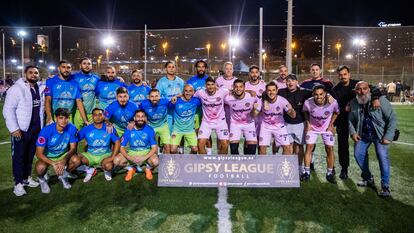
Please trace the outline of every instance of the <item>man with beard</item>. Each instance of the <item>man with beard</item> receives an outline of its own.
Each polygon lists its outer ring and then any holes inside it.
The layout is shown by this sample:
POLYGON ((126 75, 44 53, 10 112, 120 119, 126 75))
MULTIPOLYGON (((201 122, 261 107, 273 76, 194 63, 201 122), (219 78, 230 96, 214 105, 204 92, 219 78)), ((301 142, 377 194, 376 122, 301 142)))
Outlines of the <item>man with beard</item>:
POLYGON ((163 153, 168 154, 170 153, 170 140, 171 136, 170 131, 168 124, 167 118, 169 107, 170 101, 165 98, 161 98, 159 90, 155 89, 152 89, 149 94, 149 98, 141 102, 139 109, 145 111, 149 124, 153 129, 155 131, 155 135, 159 137, 161 146, 163 144, 163 153))
MULTIPOLYGON (((84 107, 88 122, 92 122, 92 111, 95 107, 96 102, 95 89, 99 80, 99 76, 92 72, 92 62, 90 58, 85 57, 80 60, 80 71, 73 75, 73 79, 78 85, 80 89, 81 94, 84 107)), ((74 118, 74 123, 78 130, 84 125, 83 121, 81 117, 79 109, 77 109, 74 118)))
POLYGON ((13 192, 17 196, 21 196, 27 194, 23 186, 36 187, 40 184, 31 178, 33 157, 34 157, 36 148, 35 144, 39 133, 43 124, 44 110, 44 89, 38 85, 39 77, 39 71, 37 67, 28 65, 25 69, 25 77, 17 80, 15 84, 8 89, 3 109, 3 114, 6 126, 10 133, 12 146, 12 167, 15 184, 13 192))
POLYGON ((150 126, 145 123, 147 122, 146 113, 142 110, 135 111, 134 120, 135 126, 131 129, 127 129, 122 137, 121 142, 120 154, 117 155, 114 160, 114 165, 120 167, 126 167, 128 172, 125 178, 126 181, 130 181, 135 173, 137 166, 141 166, 142 163, 146 162, 145 175, 147 180, 153 180, 152 169, 159 165, 157 153, 157 144, 155 138, 155 133, 154 129, 150 126), (128 150, 126 149, 129 144, 128 150))
POLYGON ((106 69, 106 75, 102 77, 99 81, 95 90, 95 94, 98 98, 99 102, 99 108, 102 109, 106 109, 112 102, 116 101, 116 92, 119 87, 126 87, 125 84, 120 81, 116 76, 116 72, 115 67, 109 65, 106 69))
POLYGON ((225 104, 229 106, 230 112, 230 135, 229 137, 231 154, 239 154, 239 144, 241 136, 244 135, 246 140, 246 144, 244 154, 256 154, 257 136, 256 134, 255 123, 253 116, 254 111, 254 107, 257 103, 258 99, 256 97, 252 97, 249 93, 245 92, 245 84, 243 80, 238 79, 234 81, 232 94, 225 96, 225 104))
POLYGON ((72 66, 68 61, 62 60, 59 64, 58 68, 59 74, 50 79, 46 80, 45 99, 46 124, 50 124, 53 123, 53 119, 52 114, 54 112, 59 108, 64 108, 68 109, 71 113, 71 118, 73 123, 73 119, 72 117, 75 112, 76 106, 79 111, 80 115, 85 125, 89 124, 86 115, 84 106, 82 101, 82 97, 80 89, 77 83, 73 80, 73 76, 71 74, 72 66))
POLYGON ((254 65, 253 65, 249 67, 249 81, 245 83, 245 91, 250 93, 253 96, 260 98, 262 97, 262 94, 265 90, 266 84, 260 77, 260 70, 258 66, 254 65))
POLYGON ((287 82, 286 77, 289 75, 287 66, 283 65, 279 66, 279 77, 273 81, 277 85, 278 89, 282 89, 287 87, 286 80, 287 82))
MULTIPOLYGON (((195 92, 196 92, 201 89, 204 89, 206 84, 206 80, 208 77, 208 75, 206 75, 206 71, 208 67, 207 63, 203 60, 199 60, 195 63, 196 75, 187 80, 187 84, 189 84, 193 86, 195 92)), ((199 107, 196 113, 195 118, 195 122, 194 126, 196 130, 197 135, 198 134, 198 130, 200 126, 201 122, 202 115, 202 111, 201 107, 199 107)), ((207 149, 207 154, 211 155, 212 153, 212 144, 211 139, 208 140, 206 151, 207 149)))
POLYGON ((105 116, 106 120, 112 123, 117 131, 118 135, 122 135, 128 126, 128 123, 133 119, 135 111, 138 110, 138 106, 136 106, 133 102, 129 101, 128 90, 124 87, 119 87, 116 91, 116 96, 117 100, 109 105, 105 110, 105 116))
POLYGON ((336 184, 335 174, 333 170, 334 168, 334 146, 335 142, 334 137, 334 127, 333 125, 339 113, 339 107, 336 100, 331 103, 329 103, 326 87, 323 85, 318 85, 313 88, 313 97, 306 100, 303 106, 303 111, 305 115, 306 122, 305 133, 306 137, 305 139, 306 143, 305 162, 305 172, 301 175, 301 180, 306 181, 310 181, 310 166, 312 153, 319 134, 321 135, 325 146, 325 150, 327 154, 327 167, 326 180, 332 184, 336 184))
POLYGON ((224 111, 224 99, 230 92, 226 89, 220 89, 216 86, 215 81, 212 77, 208 77, 206 81, 206 88, 197 91, 194 96, 199 98, 202 104, 203 117, 200 128, 198 132, 198 146, 199 154, 206 154, 206 150, 205 148, 213 130, 215 131, 218 139, 218 153, 223 155, 228 153, 228 144, 229 134, 224 111))
POLYGON ((379 161, 381 177, 381 189, 378 196, 387 197, 391 196, 389 185, 390 173, 390 164, 388 155, 389 151, 389 144, 393 141, 397 123, 396 115, 389 101, 383 95, 379 99, 382 108, 378 109, 373 108, 371 102, 371 95, 369 86, 367 82, 361 81, 355 85, 356 98, 351 101, 350 106, 350 110, 348 118, 349 122, 349 133, 355 144, 354 148, 355 158, 362 171, 362 180, 356 184, 359 186, 364 186, 375 187, 374 179, 369 169, 369 166, 367 152, 371 144, 374 144, 377 157, 379 161))
POLYGON ((182 97, 173 97, 170 106, 173 111, 174 122, 171 137, 171 153, 176 154, 181 141, 184 140, 186 145, 190 147, 192 154, 197 154, 198 150, 197 143, 197 135, 194 129, 194 118, 197 110, 201 105, 201 101, 197 98, 193 97, 194 93, 194 88, 189 84, 184 85, 184 89, 182 97))
MULTIPOLYGON (((180 77, 176 76, 176 67, 174 63, 175 62, 169 61, 165 64, 165 69, 167 75, 161 78, 157 83, 156 87, 160 92, 160 93, 161 98, 165 98, 170 101, 172 97, 179 95, 182 93, 184 86, 184 82, 180 77)), ((172 111, 169 111, 167 116, 168 124, 171 133, 173 121, 172 111)))
POLYGON ((301 175, 303 172, 303 165, 304 149, 303 145, 305 144, 304 136, 305 118, 304 114, 302 110, 304 102, 312 96, 312 92, 304 89, 301 89, 298 85, 298 81, 296 75, 290 73, 286 78, 287 88, 280 89, 277 94, 287 99, 292 106, 296 113, 296 117, 294 119, 285 113, 284 116, 285 121, 287 124, 287 129, 289 136, 290 143, 294 144, 293 145, 293 154, 298 154, 299 164, 299 170, 301 175))
POLYGON ((332 92, 333 84, 330 80, 322 77, 321 74, 321 67, 319 64, 315 63, 312 63, 310 67, 310 72, 311 76, 310 78, 303 81, 300 85, 301 87, 310 91, 313 91, 313 87, 317 85, 324 85, 326 89, 327 92, 330 93, 332 92))
POLYGON ((296 112, 285 98, 277 95, 278 91, 277 85, 273 81, 266 85, 266 91, 263 96, 264 96, 263 100, 259 101, 258 105, 255 109, 255 115, 261 114, 261 118, 262 120, 259 138, 259 154, 264 155, 267 153, 267 147, 269 147, 272 138, 274 138, 275 144, 283 147, 283 154, 292 154, 292 149, 289 140, 287 130, 283 116, 284 112, 285 112, 294 119, 296 116, 296 112))
MULTIPOLYGON (((349 128, 348 121, 349 105, 350 101, 355 98, 355 94, 354 89, 359 80, 352 79, 349 67, 343 65, 338 67, 337 71, 338 77, 340 82, 333 88, 333 96, 337 99, 340 109, 340 113, 335 123, 336 128, 338 136, 338 152, 339 162, 341 166, 341 172, 339 177, 344 180, 348 178, 349 156, 349 144, 348 140, 349 136, 349 128)), ((372 100, 372 104, 375 109, 380 108, 380 103, 378 99, 382 94, 376 88, 376 91, 373 91, 372 100)))
POLYGON ((130 100, 136 104, 138 106, 143 100, 147 99, 151 88, 146 85, 143 84, 142 79, 142 70, 137 69, 132 71, 132 81, 131 85, 127 88, 129 94, 130 100))
POLYGON ((107 181, 112 180, 113 158, 119 153, 120 143, 119 137, 116 135, 116 131, 114 130, 110 133, 107 132, 104 114, 104 110, 95 107, 92 112, 93 123, 83 128, 79 132, 79 141, 86 140, 86 151, 80 153, 75 157, 78 157, 77 165, 77 170, 87 172, 83 182, 89 182, 96 173, 96 169, 95 166, 101 166, 104 171, 104 176, 107 181), (113 143, 113 149, 110 148, 113 143))
POLYGON ((50 188, 47 179, 45 175, 49 166, 52 166, 59 180, 62 182, 64 189, 70 189, 71 185, 67 180, 69 173, 75 170, 77 161, 75 156, 72 162, 72 156, 76 153, 77 145, 77 128, 69 122, 70 110, 63 108, 58 108, 55 112, 55 116, 56 122, 44 127, 40 132, 36 144, 36 154, 37 160, 35 168, 39 180, 42 193, 50 193, 50 188))

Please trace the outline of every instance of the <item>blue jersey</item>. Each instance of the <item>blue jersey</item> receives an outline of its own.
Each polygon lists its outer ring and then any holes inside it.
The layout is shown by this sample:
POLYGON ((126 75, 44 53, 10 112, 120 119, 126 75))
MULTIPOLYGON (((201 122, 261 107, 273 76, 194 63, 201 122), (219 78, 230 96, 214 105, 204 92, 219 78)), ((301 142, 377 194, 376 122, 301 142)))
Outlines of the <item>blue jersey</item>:
POLYGON ((164 76, 157 83, 156 87, 160 92, 160 94, 161 98, 165 98, 169 100, 174 96, 181 94, 182 94, 184 87, 184 81, 180 78, 176 76, 174 80, 169 80, 168 78, 164 76))
POLYGON ((121 147, 126 147, 129 143, 129 149, 135 151, 139 151, 151 149, 152 145, 157 145, 155 138, 155 132, 153 128, 147 125, 144 125, 144 127, 140 129, 136 129, 135 126, 132 130, 128 129, 127 129, 122 137, 121 142, 121 147))
POLYGON ((150 87, 143 85, 138 86, 134 84, 131 84, 128 88, 129 97, 130 101, 134 102, 137 106, 144 100, 148 98, 149 93, 151 89, 150 87))
POLYGON ((92 73, 86 74, 82 72, 79 72, 73 75, 75 76, 73 77, 74 81, 78 84, 82 97, 85 110, 87 114, 91 114, 93 109, 95 108, 96 101, 95 90, 97 86, 97 84, 100 79, 96 74, 92 73))
POLYGON ((113 81, 103 81, 101 80, 99 81, 95 90, 95 93, 98 98, 99 102, 99 108, 105 110, 112 102, 116 101, 116 90, 120 87, 126 87, 124 83, 120 82, 117 78, 113 81))
POLYGON ((203 75, 205 76, 201 78, 200 79, 197 75, 192 77, 188 80, 187 79, 187 84, 189 84, 193 86, 195 92, 201 89, 203 89, 205 88, 206 80, 208 77, 207 75, 203 75))
POLYGON ((159 127, 166 123, 167 121, 167 116, 169 104, 170 102, 166 99, 161 98, 157 105, 152 105, 152 103, 147 99, 141 102, 141 104, 139 108, 145 111, 150 125, 154 128, 159 127))
POLYGON ((37 139, 36 146, 41 147, 45 147, 45 151, 44 154, 48 157, 52 158, 61 156, 61 155, 69 150, 69 143, 77 143, 77 130, 75 126, 69 123, 64 129, 62 133, 59 133, 56 128, 56 123, 52 123, 41 130, 37 139))
POLYGON ((72 76, 67 80, 63 80, 58 76, 54 76, 53 78, 46 80, 46 84, 45 95, 52 97, 52 115, 59 108, 66 108, 72 111, 74 110, 76 99, 81 99, 81 95, 79 87, 75 81, 73 80, 72 76))
POLYGON ((116 136, 116 132, 114 128, 114 130, 111 134, 107 133, 106 127, 107 127, 105 123, 103 123, 102 127, 99 129, 94 126, 94 124, 91 124, 83 128, 79 131, 79 141, 85 139, 87 143, 88 147, 87 152, 88 152, 94 155, 100 155, 104 154, 112 152, 111 151, 111 142, 115 142, 119 140, 119 136, 116 136))
POLYGON ((198 107, 200 107, 201 105, 200 99, 193 97, 188 101, 186 101, 181 98, 178 98, 176 103, 174 104, 170 103, 170 105, 173 109, 173 115, 174 121, 173 128, 173 132, 185 133, 186 132, 194 132, 194 122, 195 114, 197 111, 198 107))
POLYGON ((126 105, 122 107, 119 103, 120 102, 116 101, 112 103, 105 109, 105 117, 115 124, 115 126, 122 130, 124 130, 127 128, 128 124, 133 118, 135 113, 139 108, 133 102, 129 101, 128 101, 126 105))

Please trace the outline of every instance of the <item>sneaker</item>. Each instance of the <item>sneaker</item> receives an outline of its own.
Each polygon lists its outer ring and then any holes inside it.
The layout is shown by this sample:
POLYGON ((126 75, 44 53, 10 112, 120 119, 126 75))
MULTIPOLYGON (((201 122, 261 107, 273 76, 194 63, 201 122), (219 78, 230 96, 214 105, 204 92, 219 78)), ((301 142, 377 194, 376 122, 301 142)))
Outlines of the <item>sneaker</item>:
POLYGON ((147 168, 145 168, 144 172, 145 170, 145 176, 147 180, 152 180, 153 179, 153 175, 151 169, 147 168))
POLYGON ((48 176, 50 175, 46 172, 43 177, 46 182, 49 181, 50 176, 48 176))
POLYGON ((84 184, 85 183, 89 182, 92 178, 92 177, 96 175, 97 171, 95 168, 89 168, 86 173, 86 175, 84 179, 83 180, 84 184))
POLYGON ((27 180, 23 180, 23 184, 24 186, 33 187, 31 188, 37 187, 39 186, 39 182, 36 181, 31 178, 33 177, 29 177, 27 180))
POLYGON ((67 178, 59 177, 58 179, 62 182, 64 190, 65 189, 69 189, 71 188, 71 184, 68 182, 67 178))
POLYGON ((306 173, 304 173, 301 175, 300 180, 306 182, 310 181, 310 174, 309 174, 305 172, 306 173))
POLYGON ((127 181, 127 182, 132 180, 133 177, 136 172, 136 168, 131 168, 133 169, 128 170, 127 175, 125 177, 125 181, 127 181))
POLYGON ((66 178, 71 179, 77 179, 78 177, 79 176, 73 173, 69 173, 69 171, 66 176, 66 178))
POLYGON ((340 179, 344 180, 348 179, 348 170, 346 169, 341 169, 341 172, 339 176, 340 179))
POLYGON ((47 182, 48 181, 40 181, 41 192, 46 194, 50 193, 50 188, 47 182))
POLYGON ((22 183, 18 183, 18 184, 14 186, 14 188, 13 193, 17 196, 22 196, 26 194, 27 194, 27 193, 24 188, 24 185, 22 183))
POLYGON ((112 179, 112 172, 108 171, 104 171, 104 176, 107 181, 111 181, 112 179))
POLYGON ((387 186, 382 186, 381 190, 378 195, 383 198, 386 198, 391 197, 391 193, 389 187, 387 186))
POLYGON ((336 182, 336 178, 334 173, 330 173, 332 174, 326 174, 326 180, 331 183, 334 184, 338 183, 336 182))
POLYGON ((367 180, 363 179, 357 182, 357 186, 362 187, 375 187, 374 177, 371 177, 371 178, 367 180))

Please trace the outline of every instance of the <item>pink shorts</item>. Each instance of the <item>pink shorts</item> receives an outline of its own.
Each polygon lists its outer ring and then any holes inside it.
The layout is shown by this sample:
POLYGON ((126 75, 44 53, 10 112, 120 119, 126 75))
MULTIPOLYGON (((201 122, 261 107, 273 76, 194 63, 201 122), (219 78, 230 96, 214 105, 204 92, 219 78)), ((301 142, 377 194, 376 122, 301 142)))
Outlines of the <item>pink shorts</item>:
POLYGON ((230 133, 229 140, 232 141, 239 141, 242 135, 243 134, 247 142, 248 141, 255 141, 256 143, 257 139, 256 130, 254 120, 253 122, 246 124, 242 124, 232 123, 230 126, 230 133))
POLYGON ((306 137, 305 138, 306 144, 316 144, 316 142, 319 134, 320 135, 321 135, 324 144, 330 146, 334 146, 335 142, 335 138, 332 132, 328 131, 322 132, 310 130, 306 133, 306 137))
POLYGON ((198 133, 198 139, 208 139, 211 135, 212 131, 215 130, 218 139, 221 140, 228 140, 229 138, 229 132, 227 124, 225 119, 223 119, 214 124, 209 124, 204 121, 203 120, 201 124, 198 133))
POLYGON ((273 136, 276 146, 279 146, 290 145, 289 136, 287 131, 287 127, 285 126, 279 129, 269 129, 264 122, 261 125, 259 141, 259 146, 268 146, 270 145, 271 139, 273 136))

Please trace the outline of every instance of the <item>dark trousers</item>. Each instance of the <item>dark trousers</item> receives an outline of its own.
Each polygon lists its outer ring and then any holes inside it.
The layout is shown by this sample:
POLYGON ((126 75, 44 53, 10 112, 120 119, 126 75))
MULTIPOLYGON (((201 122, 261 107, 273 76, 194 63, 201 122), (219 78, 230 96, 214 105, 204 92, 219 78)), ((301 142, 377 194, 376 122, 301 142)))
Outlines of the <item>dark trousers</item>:
POLYGON ((13 173, 15 184, 22 183, 24 179, 27 179, 31 175, 33 159, 35 154, 36 146, 36 142, 38 135, 40 131, 40 127, 30 127, 27 132, 22 132, 22 136, 19 140, 14 137, 11 138, 12 152, 12 163, 13 173))
POLYGON ((349 138, 349 134, 348 121, 346 120, 342 120, 337 122, 338 123, 336 127, 338 138, 338 152, 339 162, 342 169, 348 169, 350 160, 349 157, 350 156, 349 149, 349 144, 348 140, 349 138))

